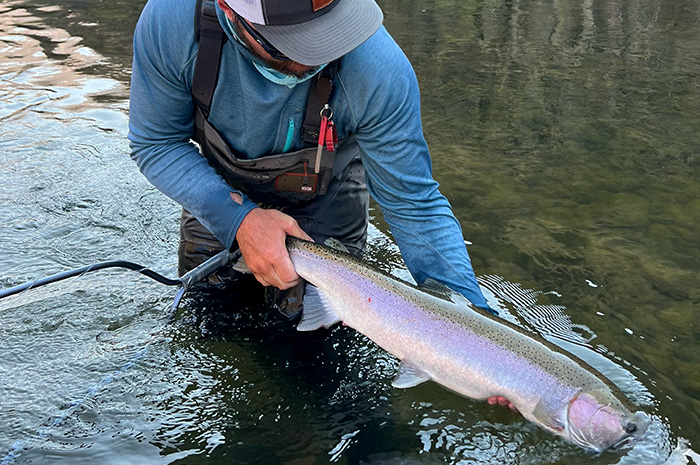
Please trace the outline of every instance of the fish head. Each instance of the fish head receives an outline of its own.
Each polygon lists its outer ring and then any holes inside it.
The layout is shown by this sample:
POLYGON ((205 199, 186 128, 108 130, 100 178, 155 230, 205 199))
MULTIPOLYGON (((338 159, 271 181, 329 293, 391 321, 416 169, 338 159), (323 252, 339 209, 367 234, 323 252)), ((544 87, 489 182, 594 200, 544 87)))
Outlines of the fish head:
POLYGON ((626 446, 641 436, 646 430, 649 424, 649 418, 644 412, 631 413, 610 391, 597 391, 580 392, 570 403, 568 409, 567 423, 564 434, 570 441, 582 447, 598 452, 610 449, 616 450, 626 446))

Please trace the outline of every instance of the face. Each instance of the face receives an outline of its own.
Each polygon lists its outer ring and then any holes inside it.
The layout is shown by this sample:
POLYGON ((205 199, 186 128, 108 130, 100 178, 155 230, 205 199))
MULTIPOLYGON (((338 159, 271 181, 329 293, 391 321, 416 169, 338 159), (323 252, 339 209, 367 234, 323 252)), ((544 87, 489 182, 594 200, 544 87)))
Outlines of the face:
MULTIPOLYGON (((218 0, 218 4, 226 14, 229 19, 236 25, 236 32, 251 53, 267 66, 280 72, 302 78, 316 71, 318 67, 312 67, 304 65, 294 61, 283 61, 275 59, 264 50, 239 23, 239 20, 229 6, 222 0, 218 0)), ((254 27, 252 24, 248 23, 250 27, 254 27)), ((246 20, 241 18, 241 22, 246 20)))
POLYGON ((636 439, 644 433, 649 422, 645 414, 639 412, 635 414, 630 413, 617 399, 600 392, 596 391, 581 394, 574 399, 569 406, 567 431, 570 440, 579 445, 599 452, 609 448, 617 449, 636 439))

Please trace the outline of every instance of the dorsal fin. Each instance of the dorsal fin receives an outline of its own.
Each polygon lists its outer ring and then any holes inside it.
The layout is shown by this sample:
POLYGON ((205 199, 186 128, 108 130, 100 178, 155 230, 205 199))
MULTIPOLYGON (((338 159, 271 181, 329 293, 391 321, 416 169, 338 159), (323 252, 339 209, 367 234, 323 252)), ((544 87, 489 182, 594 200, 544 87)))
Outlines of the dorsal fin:
MULTIPOLYGON (((439 282, 432 278, 427 278, 418 288, 423 291, 437 296, 450 301, 461 307, 466 307, 471 310, 475 310, 475 305, 463 295, 453 290, 449 287, 439 282)), ((494 315, 499 315, 498 312, 490 307, 486 308, 481 308, 481 310, 487 311, 494 315)))
POLYGON ((455 292, 447 286, 443 284, 432 278, 427 278, 423 283, 418 286, 419 289, 433 294, 437 294, 445 298, 453 301, 452 296, 455 292))

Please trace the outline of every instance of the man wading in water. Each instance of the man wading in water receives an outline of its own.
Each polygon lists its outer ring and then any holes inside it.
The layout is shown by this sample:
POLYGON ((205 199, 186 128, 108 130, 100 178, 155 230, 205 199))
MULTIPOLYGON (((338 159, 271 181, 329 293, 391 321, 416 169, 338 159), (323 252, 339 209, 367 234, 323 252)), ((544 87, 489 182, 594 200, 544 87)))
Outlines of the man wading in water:
MULTIPOLYGON (((430 277, 465 295, 474 305, 489 309, 476 281, 459 224, 433 178, 429 152, 422 132, 417 81, 410 63, 382 25, 382 12, 373 0, 219 0, 215 2, 187 0, 149 0, 135 30, 130 109, 129 137, 133 157, 142 172, 158 189, 183 206, 178 270, 181 275, 225 248, 240 251, 259 283, 276 288, 274 302, 290 317, 299 312, 303 287, 285 248, 286 235, 323 242, 329 238, 339 239, 354 255, 360 255, 366 239, 369 195, 378 203, 412 275, 419 284, 430 277)), ((209 285, 220 286, 235 278, 233 270, 224 270, 209 278, 209 285)), ((506 399, 493 397, 488 402, 508 405, 506 399)))

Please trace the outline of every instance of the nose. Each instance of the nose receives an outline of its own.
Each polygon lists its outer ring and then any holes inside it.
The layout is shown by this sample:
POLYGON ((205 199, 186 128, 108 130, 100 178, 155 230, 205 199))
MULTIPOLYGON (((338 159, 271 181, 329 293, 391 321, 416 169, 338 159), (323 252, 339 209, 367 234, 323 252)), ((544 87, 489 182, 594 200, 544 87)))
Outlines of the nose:
POLYGON ((628 434, 632 434, 636 433, 639 429, 638 425, 634 422, 629 422, 624 428, 625 432, 628 434))

